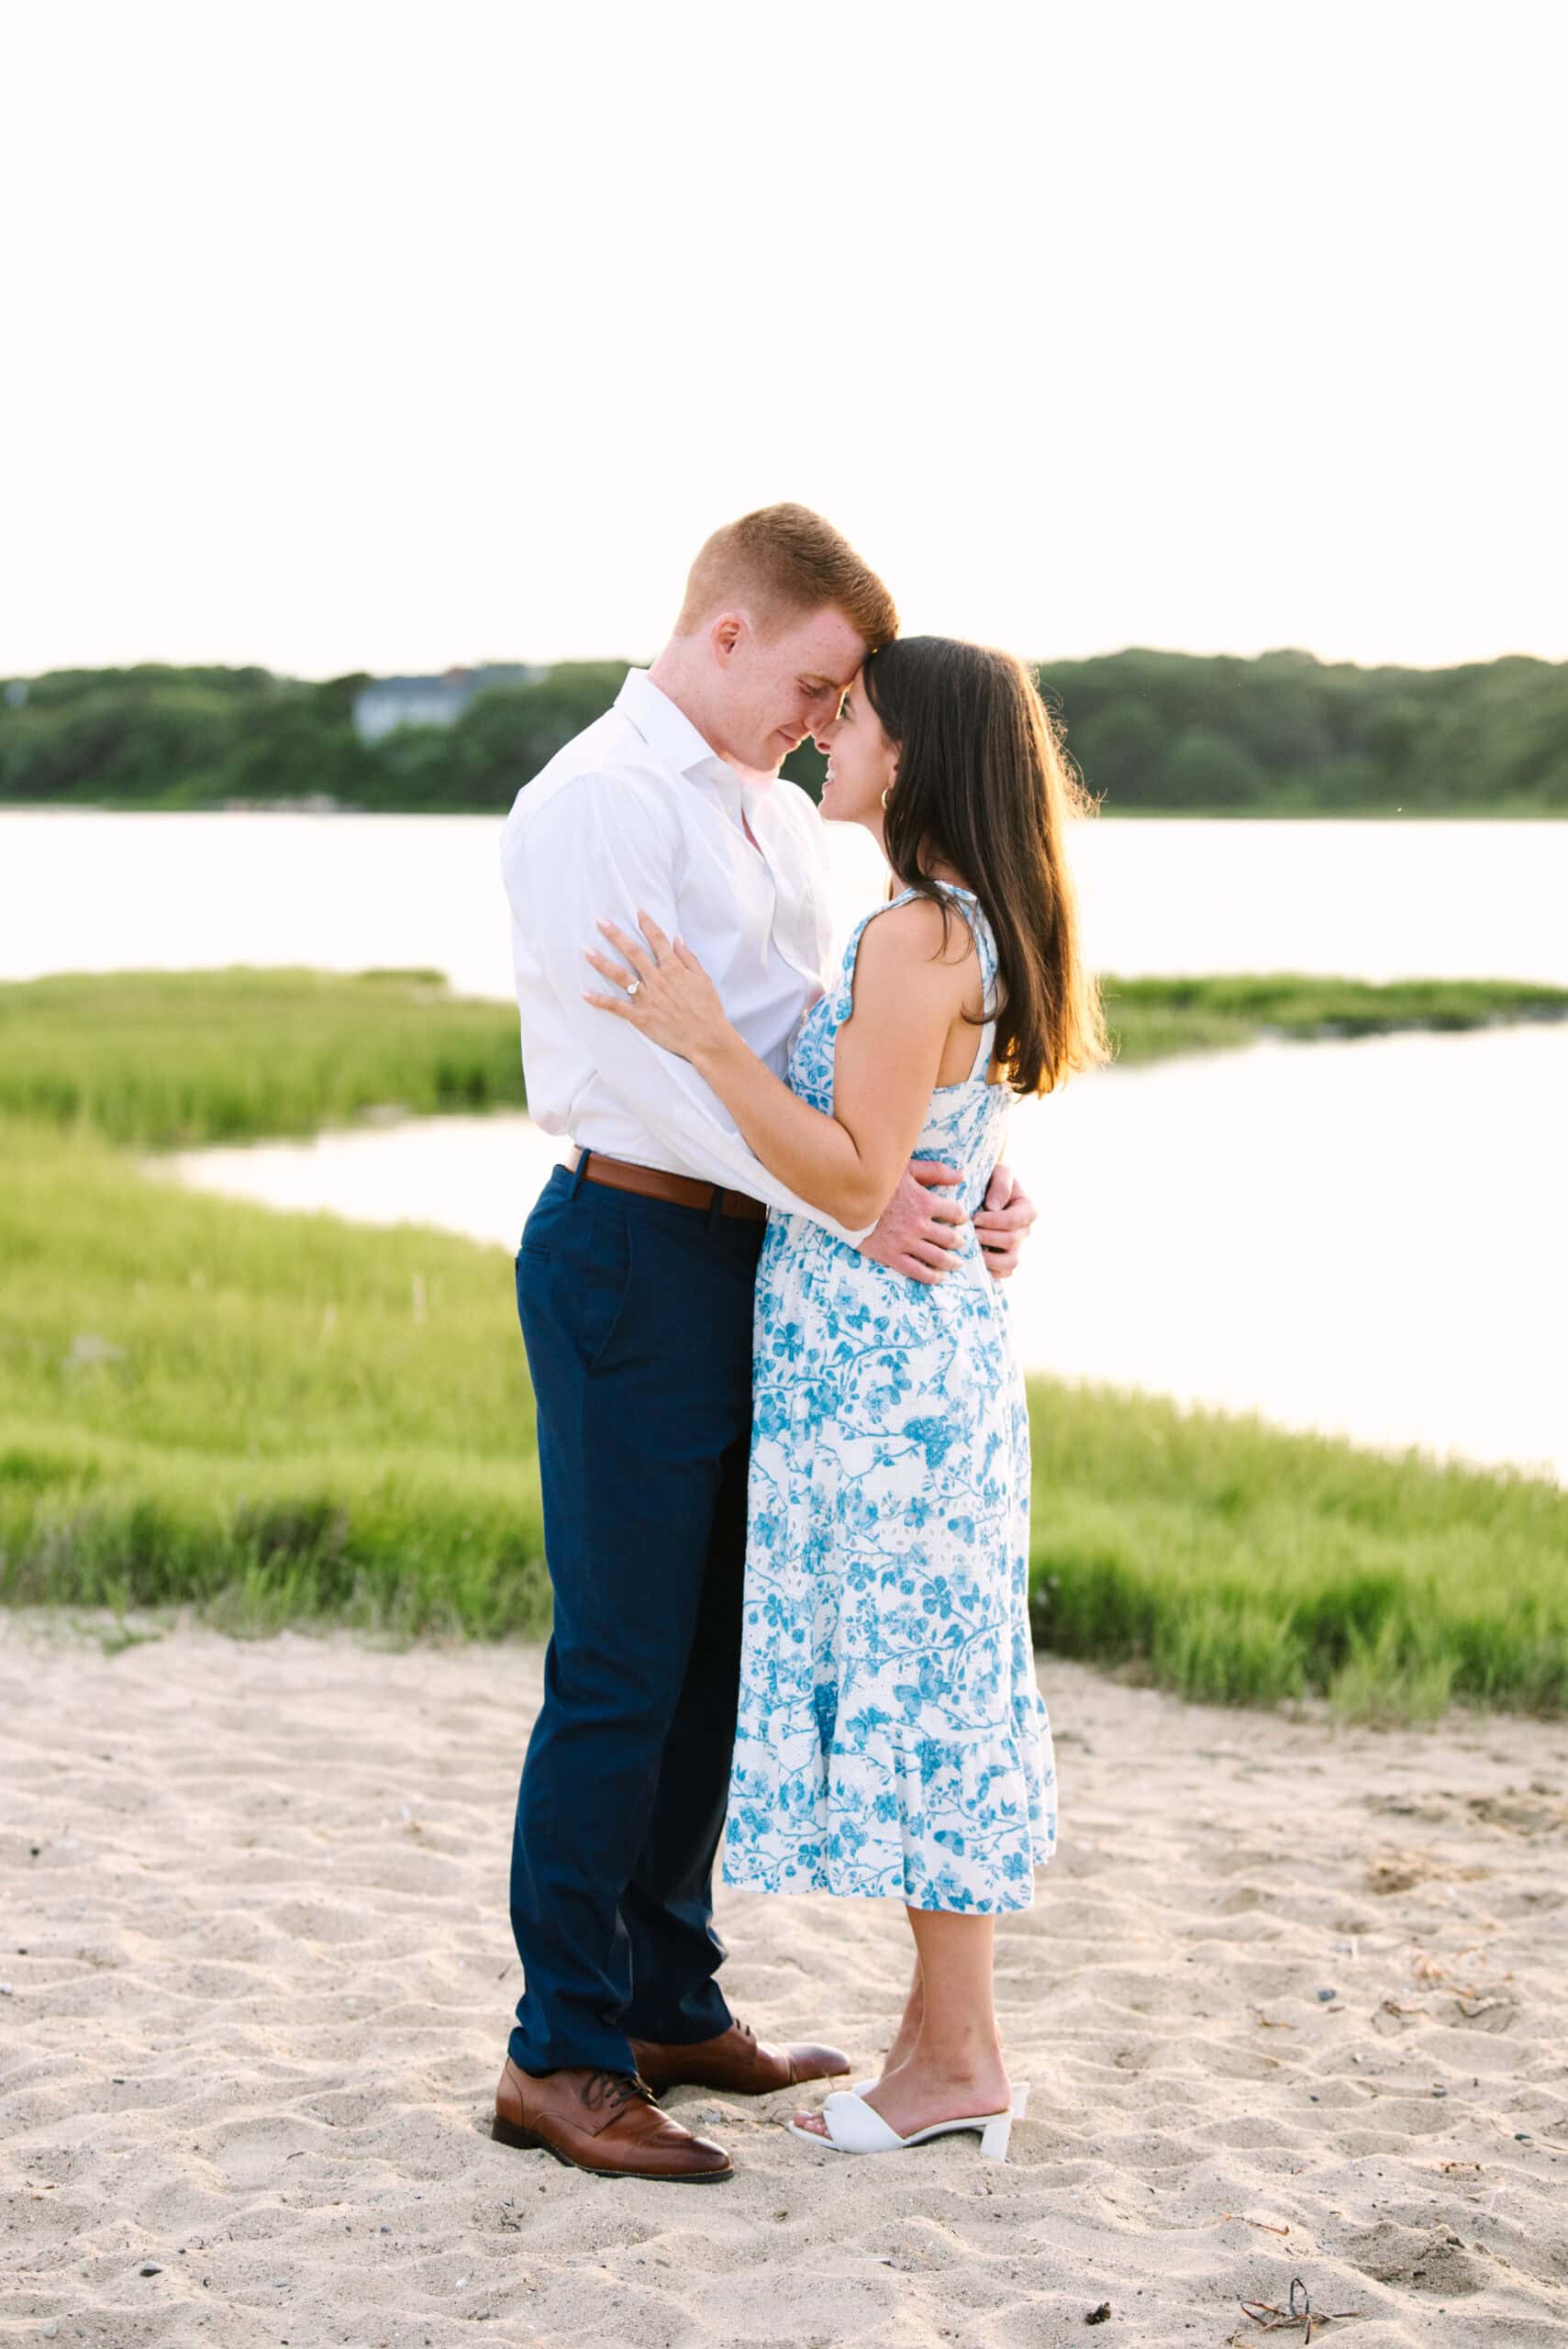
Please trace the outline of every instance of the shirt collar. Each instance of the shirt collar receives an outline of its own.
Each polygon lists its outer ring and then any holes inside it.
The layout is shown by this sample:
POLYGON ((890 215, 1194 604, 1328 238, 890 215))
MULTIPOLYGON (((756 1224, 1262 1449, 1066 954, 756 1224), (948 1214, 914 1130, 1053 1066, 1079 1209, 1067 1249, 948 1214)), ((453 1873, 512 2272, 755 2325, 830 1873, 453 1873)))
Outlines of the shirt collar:
POLYGON ((649 745, 679 774, 696 774, 740 788, 740 776, 720 759, 685 714, 652 680, 647 670, 629 669, 615 704, 649 745))

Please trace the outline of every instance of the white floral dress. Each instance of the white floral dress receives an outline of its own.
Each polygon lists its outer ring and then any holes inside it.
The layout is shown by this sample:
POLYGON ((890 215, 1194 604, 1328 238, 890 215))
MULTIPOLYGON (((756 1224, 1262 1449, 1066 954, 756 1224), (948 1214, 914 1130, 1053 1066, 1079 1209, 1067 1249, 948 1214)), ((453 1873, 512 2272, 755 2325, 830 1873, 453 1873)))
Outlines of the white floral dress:
MULTIPOLYGON (((1024 1384, 1012 1353, 1005 1294, 986 1270, 971 1227, 946 1281, 923 1286, 869 1261, 808 1219, 771 1214, 756 1286, 753 1425, 739 1720, 727 1824, 725 1879, 747 1889, 894 1897, 920 1909, 996 1914, 1030 1905, 1034 1870, 1050 1857, 1056 1837, 1055 1771, 1048 1717, 1035 1681, 1028 1609, 1029 1449, 1024 1384)), ((986 1081, 995 1026, 984 1027, 969 1079, 936 1090, 915 1155, 962 1169, 961 1204, 978 1208, 1000 1153, 1011 1093, 986 1081)), ((862 920, 849 941, 839 985, 806 1013, 793 1046, 788 1082, 817 1109, 832 1110, 836 1032, 848 1016, 862 920)), ((988 1004, 994 1000, 997 958, 989 925, 972 895, 954 891, 981 955, 988 1004)))

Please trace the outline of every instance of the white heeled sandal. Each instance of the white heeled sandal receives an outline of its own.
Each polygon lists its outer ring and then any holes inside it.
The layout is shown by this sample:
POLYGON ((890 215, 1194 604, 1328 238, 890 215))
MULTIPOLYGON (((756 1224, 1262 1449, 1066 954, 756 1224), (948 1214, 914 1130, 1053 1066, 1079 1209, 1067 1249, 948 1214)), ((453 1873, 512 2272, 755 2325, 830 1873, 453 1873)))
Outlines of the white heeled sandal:
POLYGON ((1013 2119, 1018 2110, 1018 2092, 1015 2090, 1012 2105, 1006 2110, 945 2121, 902 2138, 857 2090, 829 2093, 821 2110, 828 2134, 824 2136, 791 2119, 789 2132, 809 2143, 850 2154, 873 2154, 906 2151, 949 2134, 979 2131, 983 2157, 1006 2161, 1013 2119))
MULTIPOLYGON (((1027 2117, 1030 2083, 1025 2082, 1014 2087, 1011 2091, 1011 2115, 1014 2120, 1022 2121, 1027 2117)), ((881 2084, 882 2076, 873 2076, 852 2084, 851 2093, 862 2098, 881 2084)))

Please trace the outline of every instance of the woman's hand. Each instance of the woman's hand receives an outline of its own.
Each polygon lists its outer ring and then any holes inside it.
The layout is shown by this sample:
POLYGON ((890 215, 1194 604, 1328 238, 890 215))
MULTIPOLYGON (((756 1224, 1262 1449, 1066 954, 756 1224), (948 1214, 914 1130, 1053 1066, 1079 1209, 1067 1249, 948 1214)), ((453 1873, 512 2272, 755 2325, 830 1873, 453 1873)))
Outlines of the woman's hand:
POLYGON ((585 1002, 626 1020, 659 1046, 692 1062, 731 1039, 734 1032, 727 1020, 717 990, 700 963, 681 940, 670 941, 650 916, 639 910, 638 920, 643 938, 636 941, 610 921, 600 921, 596 927, 625 960, 621 963, 593 949, 585 950, 586 960, 617 989, 611 996, 583 990, 585 1002))

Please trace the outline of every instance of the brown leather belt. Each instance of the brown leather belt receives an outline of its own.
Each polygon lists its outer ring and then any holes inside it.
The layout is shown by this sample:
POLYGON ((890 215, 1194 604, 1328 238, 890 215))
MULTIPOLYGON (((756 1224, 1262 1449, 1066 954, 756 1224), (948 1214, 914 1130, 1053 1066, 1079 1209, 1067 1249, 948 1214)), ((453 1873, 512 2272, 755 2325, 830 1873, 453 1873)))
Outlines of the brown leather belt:
POLYGON ((611 1158, 594 1152, 584 1152, 574 1146, 564 1163, 574 1173, 586 1156, 582 1179, 616 1189, 709 1212, 717 1196, 720 1200, 722 1216, 757 1221, 766 1220, 767 1207, 749 1196, 695 1178, 611 1158))

